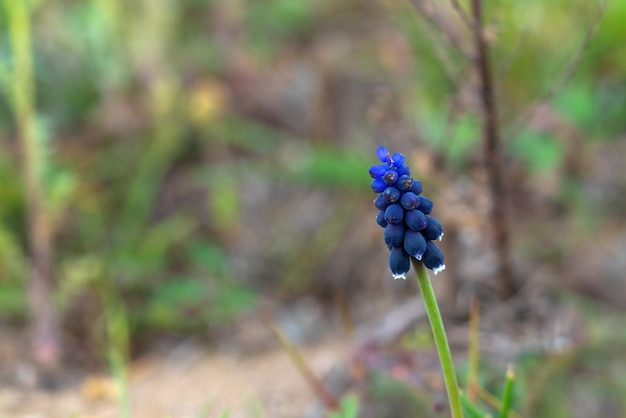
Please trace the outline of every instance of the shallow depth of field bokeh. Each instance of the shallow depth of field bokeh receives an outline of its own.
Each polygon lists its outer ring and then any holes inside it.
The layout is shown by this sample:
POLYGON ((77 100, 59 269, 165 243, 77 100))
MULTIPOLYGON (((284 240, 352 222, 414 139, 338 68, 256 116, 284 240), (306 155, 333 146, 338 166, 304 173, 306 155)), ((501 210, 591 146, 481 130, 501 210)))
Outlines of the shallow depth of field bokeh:
MULTIPOLYGON (((404 153, 444 227, 443 248, 447 269, 433 278, 463 388, 467 384, 470 306, 480 304, 479 383, 482 391, 500 395, 507 365, 512 365, 516 375, 513 409, 522 417, 610 417, 626 415, 626 331, 623 326, 626 293, 626 2, 574 0, 508 2, 485 0, 484 32, 490 51, 500 131, 515 295, 503 297, 497 254, 492 243, 491 195, 485 163, 479 81, 470 26, 446 1, 144 0, 2 0, 0 7, 0 417, 48 418, 325 417, 327 413, 274 333, 285 334, 333 397, 357 404, 362 418, 447 416, 447 404, 432 340, 414 279, 392 281, 367 169, 377 162, 374 152, 379 145, 404 153)), ((480 400, 489 411, 488 395, 480 400)))

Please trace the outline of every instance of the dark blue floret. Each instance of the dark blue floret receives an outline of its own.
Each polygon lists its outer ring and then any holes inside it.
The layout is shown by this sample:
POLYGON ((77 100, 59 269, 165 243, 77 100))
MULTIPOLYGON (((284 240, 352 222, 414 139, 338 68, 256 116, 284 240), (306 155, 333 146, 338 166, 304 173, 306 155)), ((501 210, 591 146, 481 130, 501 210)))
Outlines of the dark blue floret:
POLYGON ((370 184, 372 189, 375 193, 379 193, 383 191, 388 187, 386 183, 381 179, 383 178, 377 178, 372 180, 370 184))
POLYGON ((404 211, 401 205, 397 204, 393 204, 386 208, 384 214, 384 218, 387 223, 392 224, 401 224, 403 220, 404 216, 404 211))
POLYGON ((402 165, 397 168, 398 175, 401 176, 406 175, 410 175, 410 168, 406 165, 402 165))
POLYGON ((376 199, 374 201, 375 206, 380 210, 384 211, 391 203, 386 200, 382 192, 381 194, 377 195, 376 199))
POLYGON ((380 165, 375 165, 370 167, 369 172, 370 176, 373 178, 379 178, 383 176, 388 169, 388 165, 386 164, 378 164, 380 165))
POLYGON ((405 192, 410 191, 413 186, 413 179, 408 175, 401 175, 398 179, 396 184, 398 189, 402 192, 405 192))
POLYGON ((407 253, 411 256, 415 257, 416 259, 421 260, 422 256, 426 250, 427 246, 427 242, 423 235, 419 232, 408 230, 405 232, 404 243, 404 248, 407 253))
POLYGON ((406 274, 410 267, 410 260, 409 256, 406 252, 402 247, 392 247, 389 257, 389 266, 392 272, 394 280, 399 278, 406 279, 406 274))
POLYGON ((394 247, 399 247, 403 245, 404 236, 405 232, 403 225, 399 224, 388 224, 385 228, 384 232, 384 236, 385 242, 389 248, 394 247))
POLYGON ((425 267, 432 269, 435 274, 445 269, 444 258, 442 253, 440 249, 431 241, 427 241, 426 245, 427 245, 426 251, 423 255, 421 260, 425 267))
POLYGON ((416 231, 420 231, 427 227, 427 221, 426 216, 421 211, 417 210, 412 210, 405 213, 405 222, 409 229, 416 231))
POLYGON ((422 232, 425 238, 429 240, 438 240, 440 241, 443 236, 443 232, 441 223, 436 219, 430 216, 426 216, 427 224, 426 228, 422 232))
POLYGON ((387 226, 387 221, 385 221, 384 217, 385 211, 381 210, 378 213, 376 220, 379 225, 384 228, 387 226))
POLYGON ((420 203, 418 196, 411 192, 405 192, 401 197, 400 202, 402 206, 402 207, 408 211, 412 210, 418 207, 420 203))
POLYGON ((423 265, 437 273, 445 268, 441 251, 432 241, 441 239, 443 235, 442 227, 438 220, 426 215, 430 214, 433 208, 433 202, 426 197, 420 195, 422 191, 422 183, 410 177, 410 168, 404 164, 406 158, 400 153, 395 153, 391 155, 385 147, 379 147, 376 151, 377 156, 381 163, 370 167, 369 174, 373 179, 370 184, 373 191, 378 194, 374 202, 379 211, 376 218, 378 225, 384 228, 384 240, 390 250, 389 263, 394 278, 405 278, 405 274, 409 269, 411 256, 421 261, 423 265))
POLYGON ((429 199, 426 197, 422 196, 418 196, 418 198, 420 202, 417 208, 423 213, 427 215, 430 214, 433 208, 433 202, 429 199))
POLYGON ((400 200, 401 194, 399 190, 393 187, 387 187, 382 194, 386 202, 390 203, 394 203, 400 200))
POLYGON ((389 185, 391 185, 395 184, 398 177, 398 175, 397 171, 393 170, 387 170, 384 174, 382 178, 385 183, 389 185))
POLYGON ((420 195, 422 192, 422 184, 420 181, 414 180, 413 181, 410 191, 417 195, 420 195))

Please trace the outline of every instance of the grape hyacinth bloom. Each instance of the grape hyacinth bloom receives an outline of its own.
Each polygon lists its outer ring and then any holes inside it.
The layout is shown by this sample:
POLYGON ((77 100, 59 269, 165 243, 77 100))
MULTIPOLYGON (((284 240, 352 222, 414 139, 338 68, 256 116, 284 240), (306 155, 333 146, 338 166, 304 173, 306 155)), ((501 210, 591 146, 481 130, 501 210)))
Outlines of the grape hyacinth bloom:
POLYGON ((370 167, 369 173, 372 178, 371 185, 372 190, 378 194, 374 202, 376 207, 379 211, 377 215, 377 224, 384 228, 384 239, 390 251, 389 264, 394 279, 400 278, 405 279, 410 266, 410 257, 420 260, 426 268, 431 269, 436 274, 445 269, 443 253, 432 241, 440 241, 444 235, 441 223, 429 214, 433 209, 433 201, 421 195, 422 191, 422 183, 410 177, 410 168, 404 164, 406 158, 400 153, 390 153, 385 147, 381 146, 376 150, 376 154, 381 163, 370 167))

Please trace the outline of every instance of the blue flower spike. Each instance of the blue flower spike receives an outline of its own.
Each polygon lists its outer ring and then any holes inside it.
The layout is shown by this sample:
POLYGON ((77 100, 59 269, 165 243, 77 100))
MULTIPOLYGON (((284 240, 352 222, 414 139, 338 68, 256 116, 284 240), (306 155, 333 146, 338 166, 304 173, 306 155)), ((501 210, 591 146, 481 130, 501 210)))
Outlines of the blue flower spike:
POLYGON ((384 240, 390 250, 389 259, 389 265, 394 279, 406 279, 406 274, 410 267, 410 257, 420 260, 426 268, 430 269, 436 274, 445 269, 444 258, 441 251, 432 241, 441 241, 443 234, 443 228, 439 221, 430 215, 433 209, 433 203, 429 198, 420 195, 422 191, 422 183, 410 176, 410 168, 405 163, 406 159, 404 155, 398 152, 390 154, 386 147, 382 146, 376 150, 376 154, 381 163, 370 167, 369 173, 372 178, 371 185, 372 190, 378 194, 374 202, 379 211, 376 218, 378 225, 384 228, 384 240))

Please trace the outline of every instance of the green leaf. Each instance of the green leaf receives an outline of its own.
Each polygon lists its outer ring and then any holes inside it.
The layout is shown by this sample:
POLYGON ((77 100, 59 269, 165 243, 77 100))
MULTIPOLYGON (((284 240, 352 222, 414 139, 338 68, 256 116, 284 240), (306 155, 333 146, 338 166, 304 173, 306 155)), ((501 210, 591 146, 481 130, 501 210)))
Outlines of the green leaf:
POLYGON ((532 131, 528 130, 521 133, 513 142, 512 147, 512 151, 519 156, 532 171, 538 172, 551 170, 560 165, 565 153, 565 146, 555 138, 551 133, 532 131))
POLYGON ((357 418, 359 411, 359 401, 356 395, 351 394, 342 398, 339 411, 330 414, 328 418, 357 418))
POLYGON ((471 114, 466 114, 459 119, 451 135, 446 144, 446 152, 453 163, 457 165, 465 161, 470 156, 472 151, 478 144, 480 137, 480 123, 476 116, 471 114))
POLYGON ((589 126, 594 120, 596 113, 596 106, 594 93, 588 86, 577 84, 579 85, 572 85, 559 94, 555 99, 555 105, 559 111, 567 117, 571 122, 581 126, 589 126))

